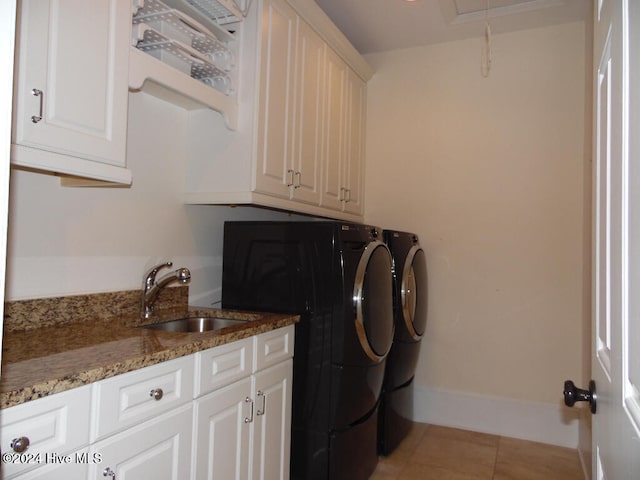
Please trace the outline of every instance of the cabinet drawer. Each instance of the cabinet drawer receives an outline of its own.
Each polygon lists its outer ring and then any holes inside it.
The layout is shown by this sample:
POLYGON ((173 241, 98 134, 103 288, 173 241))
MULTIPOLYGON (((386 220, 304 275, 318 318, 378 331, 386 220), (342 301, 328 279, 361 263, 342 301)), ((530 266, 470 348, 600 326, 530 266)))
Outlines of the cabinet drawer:
POLYGON ((247 338, 242 340, 210 349, 196 354, 196 380, 194 398, 198 397, 250 375, 253 362, 253 338, 247 338))
POLYGON ((294 325, 287 326, 289 327, 282 328, 258 335, 254 339, 255 345, 254 372, 272 366, 294 356, 294 325))
POLYGON ((193 362, 193 354, 124 374, 95 383, 93 391, 93 421, 90 440, 95 440, 153 417, 192 400, 194 371, 193 362))
POLYGON ((18 473, 46 463, 46 454, 65 454, 89 444, 89 426, 91 399, 91 386, 85 386, 28 402, 11 408, 0 410, 0 433, 1 449, 4 455, 14 451, 11 445, 14 439, 28 438, 28 446, 21 457, 31 463, 24 463, 7 461, 2 464, 2 478, 7 478, 18 473))

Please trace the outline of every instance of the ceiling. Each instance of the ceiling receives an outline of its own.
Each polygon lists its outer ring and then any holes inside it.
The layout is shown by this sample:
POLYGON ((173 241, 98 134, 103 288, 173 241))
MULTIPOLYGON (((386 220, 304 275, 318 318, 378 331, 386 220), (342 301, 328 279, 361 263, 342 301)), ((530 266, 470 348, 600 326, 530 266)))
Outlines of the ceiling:
POLYGON ((553 25, 587 19, 593 0, 387 0, 315 0, 361 54, 365 54, 484 36, 485 22, 488 17, 492 33, 496 34, 531 28, 553 25))

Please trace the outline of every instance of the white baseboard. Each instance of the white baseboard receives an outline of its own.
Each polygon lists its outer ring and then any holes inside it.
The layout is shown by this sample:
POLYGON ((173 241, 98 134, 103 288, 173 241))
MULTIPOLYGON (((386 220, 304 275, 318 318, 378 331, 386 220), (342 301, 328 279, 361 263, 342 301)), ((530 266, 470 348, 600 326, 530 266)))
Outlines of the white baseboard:
POLYGON ((534 402, 433 389, 415 385, 413 421, 462 429, 516 438, 577 449, 579 441, 579 425, 580 408, 570 409, 564 406, 559 398, 557 404, 534 402))
POLYGON ((591 471, 592 471, 591 462, 591 458, 587 458, 584 451, 578 447, 578 451, 579 457, 584 475, 585 480, 588 480, 592 478, 591 471))

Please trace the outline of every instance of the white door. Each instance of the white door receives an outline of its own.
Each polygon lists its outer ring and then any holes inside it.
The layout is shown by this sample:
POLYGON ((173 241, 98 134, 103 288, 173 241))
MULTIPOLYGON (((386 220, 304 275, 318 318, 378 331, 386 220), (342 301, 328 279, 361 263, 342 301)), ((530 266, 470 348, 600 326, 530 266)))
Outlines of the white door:
POLYGON ((640 203, 640 154, 638 129, 640 125, 640 80, 639 67, 640 3, 635 0, 595 0, 594 37, 595 100, 594 189, 594 304, 592 358, 592 375, 597 388, 597 410, 593 418, 593 474, 595 479, 631 480, 640 478, 640 203))
POLYGON ((16 10, 16 0, 2 0, 0 4, 0 72, 3 72, 0 76, 0 344, 2 339, 2 330, 4 297, 6 253, 9 177, 12 106, 14 42, 16 10))

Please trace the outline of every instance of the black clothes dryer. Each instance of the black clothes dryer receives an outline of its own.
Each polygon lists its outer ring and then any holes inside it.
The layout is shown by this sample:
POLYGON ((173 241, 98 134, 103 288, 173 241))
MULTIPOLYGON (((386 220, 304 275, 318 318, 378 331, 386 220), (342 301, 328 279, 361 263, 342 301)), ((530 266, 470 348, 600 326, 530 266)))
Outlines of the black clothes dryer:
POLYGON ((380 454, 389 455, 406 436, 411 428, 412 420, 414 376, 419 356, 422 337, 425 332, 427 317, 428 295, 427 270, 425 254, 419 244, 418 237, 413 233, 385 230, 384 239, 388 246, 393 257, 394 303, 394 311, 395 331, 393 344, 387 360, 379 417, 378 441, 380 454))
POLYGON ((222 306, 226 308, 300 314, 301 320, 296 326, 295 336, 291 456, 291 479, 368 479, 377 465, 377 415, 387 355, 393 342, 392 269, 391 257, 380 230, 372 226, 326 221, 300 222, 226 222, 224 237, 222 306))

